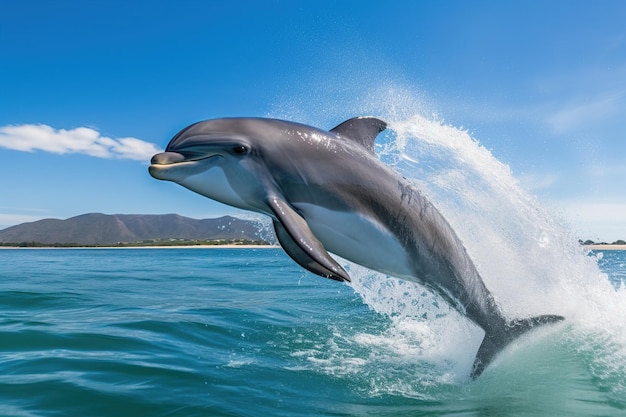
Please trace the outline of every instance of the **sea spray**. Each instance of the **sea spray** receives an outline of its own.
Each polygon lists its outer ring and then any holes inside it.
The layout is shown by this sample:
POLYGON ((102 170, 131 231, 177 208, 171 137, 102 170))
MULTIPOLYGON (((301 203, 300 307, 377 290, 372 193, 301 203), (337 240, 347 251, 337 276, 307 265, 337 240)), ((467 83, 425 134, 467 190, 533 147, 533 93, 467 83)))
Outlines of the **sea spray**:
MULTIPOLYGON (((466 132, 416 114, 405 121, 394 121, 389 125, 394 134, 377 147, 381 159, 412 181, 441 211, 462 240, 485 282, 505 314, 512 319, 543 314, 563 314, 567 319, 566 328, 554 334, 584 357, 590 370, 615 397, 626 393, 626 292, 623 288, 614 289, 606 275, 599 270, 596 257, 588 255, 562 221, 543 208, 536 199, 524 191, 507 166, 498 160, 466 132)), ((462 373, 470 362, 482 336, 441 299, 417 285, 396 280, 353 267, 354 288, 372 309, 389 317, 392 325, 385 335, 399 338, 401 344, 412 337, 419 341, 413 359, 454 366, 446 368, 454 373, 462 373), (439 343, 439 354, 450 355, 443 361, 434 354, 439 343), (407 334, 412 327, 415 332, 414 337, 407 334)))
MULTIPOLYGON (((626 353, 626 289, 614 288, 598 267, 596 256, 582 247, 565 222, 546 208, 523 188, 508 165, 500 161, 465 130, 448 125, 435 115, 432 103, 414 88, 391 81, 348 79, 348 85, 338 97, 333 94, 334 81, 318 80, 316 90, 329 92, 307 97, 306 103, 294 102, 289 96, 268 116, 289 119, 329 128, 348 118, 360 115, 374 115, 388 122, 389 128, 377 137, 376 150, 381 160, 409 179, 427 196, 446 218, 464 244, 483 279, 505 315, 512 319, 545 314, 560 314, 566 317, 566 323, 529 335, 533 342, 554 337, 576 356, 581 351, 587 369, 611 387, 606 389, 618 396, 624 394, 626 353), (603 340, 612 340, 597 355, 593 354, 594 339, 603 340), (622 382, 607 382, 616 378, 622 382)), ((412 362, 434 364, 432 372, 416 373, 413 396, 424 395, 423 387, 438 380, 465 382, 483 333, 443 301, 420 285, 381 275, 355 265, 349 265, 353 289, 369 307, 387 319, 387 326, 379 333, 340 328, 335 331, 348 347, 337 351, 334 370, 340 368, 342 352, 354 360, 360 347, 366 360, 358 368, 366 371, 373 380, 385 380, 384 371, 376 373, 372 361, 395 355, 399 366, 410 367, 412 362), (406 347, 404 357, 388 347, 395 344, 406 347)), ((398 377, 396 385, 389 383, 388 392, 395 392, 398 386, 408 387, 398 377)), ((530 342, 526 336, 507 351, 514 352, 516 347, 530 342)), ((384 393, 386 388, 382 387, 375 393, 384 393)), ((392 373, 400 374, 395 366, 392 373)))
POLYGON ((353 277, 352 287, 369 307, 388 318, 388 326, 383 333, 374 335, 359 333, 355 334, 355 342, 367 345, 374 350, 378 350, 377 356, 384 357, 391 354, 402 360, 397 362, 399 366, 411 362, 421 362, 433 368, 428 372, 419 374, 414 379, 432 383, 456 383, 465 380, 471 369, 475 354, 482 340, 483 332, 471 322, 465 319, 440 296, 415 283, 386 276, 356 265, 350 265, 350 272, 353 277))

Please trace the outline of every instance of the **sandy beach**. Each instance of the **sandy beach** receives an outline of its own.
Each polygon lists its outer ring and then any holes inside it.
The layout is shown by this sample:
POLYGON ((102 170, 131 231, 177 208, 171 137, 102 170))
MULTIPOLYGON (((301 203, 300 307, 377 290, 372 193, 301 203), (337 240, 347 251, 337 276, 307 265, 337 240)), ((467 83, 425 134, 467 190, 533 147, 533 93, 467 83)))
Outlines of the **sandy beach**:
POLYGON ((175 249, 183 249, 187 248, 194 249, 269 249, 280 248, 280 246, 274 245, 248 245, 244 244, 240 245, 228 244, 222 245, 191 245, 169 246, 141 246, 119 247, 101 247, 107 249, 128 249, 126 248, 135 249, 166 249, 170 248, 175 249))
POLYGON ((608 244, 594 244, 592 245, 585 245, 586 248, 592 250, 626 250, 626 245, 608 244))
POLYGON ((5 249, 271 249, 280 248, 280 246, 274 245, 248 245, 244 244, 240 245, 230 244, 226 244, 222 245, 200 245, 156 246, 106 246, 88 247, 84 246, 70 247, 28 247, 6 246, 0 246, 0 250, 5 249))

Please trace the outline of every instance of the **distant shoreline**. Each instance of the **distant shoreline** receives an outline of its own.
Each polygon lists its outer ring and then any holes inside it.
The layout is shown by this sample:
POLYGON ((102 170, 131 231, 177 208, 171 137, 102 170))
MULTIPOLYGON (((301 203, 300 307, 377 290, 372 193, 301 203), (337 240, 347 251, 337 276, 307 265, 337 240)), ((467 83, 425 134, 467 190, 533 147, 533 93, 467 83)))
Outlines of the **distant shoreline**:
POLYGON ((157 245, 153 246, 67 246, 69 247, 51 246, 23 247, 21 246, 0 246, 0 250, 4 249, 13 250, 25 249, 29 250, 44 249, 77 249, 81 250, 88 249, 260 249, 265 249, 280 248, 280 246, 274 245, 232 244, 225 244, 221 245, 165 245, 161 246, 157 245))

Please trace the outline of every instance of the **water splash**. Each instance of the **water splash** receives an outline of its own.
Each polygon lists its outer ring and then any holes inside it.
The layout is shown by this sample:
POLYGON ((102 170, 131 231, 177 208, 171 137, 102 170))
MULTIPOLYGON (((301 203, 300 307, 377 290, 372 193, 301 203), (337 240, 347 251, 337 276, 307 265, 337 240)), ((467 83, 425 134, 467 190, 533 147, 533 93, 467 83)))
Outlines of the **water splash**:
MULTIPOLYGON (((614 288, 598 267, 596 258, 588 254, 562 222, 541 206, 537 200, 523 190, 506 165, 499 161, 465 131, 416 115, 404 121, 391 121, 392 134, 384 137, 377 150, 382 160, 415 183, 443 213, 466 246, 484 280, 509 318, 528 317, 540 314, 561 314, 568 318, 564 328, 540 332, 515 344, 543 344, 554 352, 575 355, 613 398, 621 398, 626 392, 626 291, 614 288), (553 337, 558 343, 544 342, 553 337)), ((395 394, 408 397, 437 398, 443 386, 450 395, 450 385, 465 383, 483 332, 454 310, 442 299, 416 284, 381 275, 356 265, 348 265, 354 290, 370 308, 386 318, 386 323, 375 328, 360 330, 336 328, 326 348, 326 356, 315 365, 334 375, 357 375, 366 380, 370 395, 395 394)), ((552 371, 559 372, 557 363, 552 371)), ((519 373, 525 370, 514 366, 519 373)))
MULTIPOLYGON (((376 115, 389 123, 389 129, 378 137, 376 151, 381 160, 412 181, 444 215, 463 242, 488 287, 506 316, 510 318, 528 317, 542 314, 561 314, 567 318, 566 325, 553 334, 542 332, 535 341, 541 341, 543 337, 555 337, 586 361, 586 367, 616 399, 626 394, 626 288, 615 289, 598 267, 597 258, 588 254, 563 220, 544 208, 537 199, 524 190, 507 165, 498 160, 465 130, 447 125, 436 116, 427 117, 432 106, 411 88, 392 82, 352 82, 338 98, 324 94, 307 98, 306 105, 287 99, 269 116, 290 119, 326 127, 358 115, 376 115), (363 85, 378 86, 363 92, 363 85), (596 340, 603 340, 601 349, 596 340)), ((407 396, 425 397, 431 385, 465 382, 482 336, 482 331, 462 317, 442 300, 418 285, 378 274, 355 265, 349 265, 354 290, 370 308, 387 319, 386 326, 359 332, 338 327, 328 347, 332 359, 317 365, 331 373, 366 373, 374 394, 397 393, 407 396)), ((315 91, 333 91, 322 82, 315 91)))
POLYGON ((623 291, 616 291, 605 274, 600 271, 596 258, 591 257, 562 222, 541 206, 537 200, 524 191, 507 166, 498 160, 466 132, 419 116, 415 116, 408 120, 391 124, 396 136, 393 167, 416 184, 434 203, 449 221, 463 242, 486 283, 509 317, 521 317, 545 313, 556 313, 582 320, 591 313, 597 314, 606 311, 607 301, 614 308, 623 310, 623 291), (592 307, 581 309, 581 304, 592 307))

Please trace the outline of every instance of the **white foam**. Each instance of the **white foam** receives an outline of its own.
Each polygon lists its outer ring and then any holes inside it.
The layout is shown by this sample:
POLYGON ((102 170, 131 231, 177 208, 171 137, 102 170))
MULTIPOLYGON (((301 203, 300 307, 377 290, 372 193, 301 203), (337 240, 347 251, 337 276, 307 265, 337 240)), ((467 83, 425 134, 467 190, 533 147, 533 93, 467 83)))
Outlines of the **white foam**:
MULTIPOLYGON (((506 165, 500 162, 466 132, 420 116, 413 116, 408 121, 391 123, 396 135, 394 141, 384 144, 381 157, 420 188, 444 214, 466 246, 483 279, 504 312, 510 319, 545 314, 563 314, 573 326, 573 331, 564 334, 580 341, 582 347, 595 339, 604 340, 607 347, 593 355, 589 366, 597 377, 608 380, 622 379, 612 388, 621 393, 626 363, 626 290, 614 290, 605 274, 599 270, 596 258, 588 256, 567 227, 543 207, 538 201, 523 190, 506 165)), ((351 264, 350 269, 354 289, 372 309, 390 318, 390 327, 378 334, 358 333, 353 336, 353 341, 384 357, 406 363, 417 361, 434 365, 441 376, 448 375, 450 381, 458 381, 468 374, 483 333, 453 310, 441 299, 417 285, 376 274, 351 264)))

